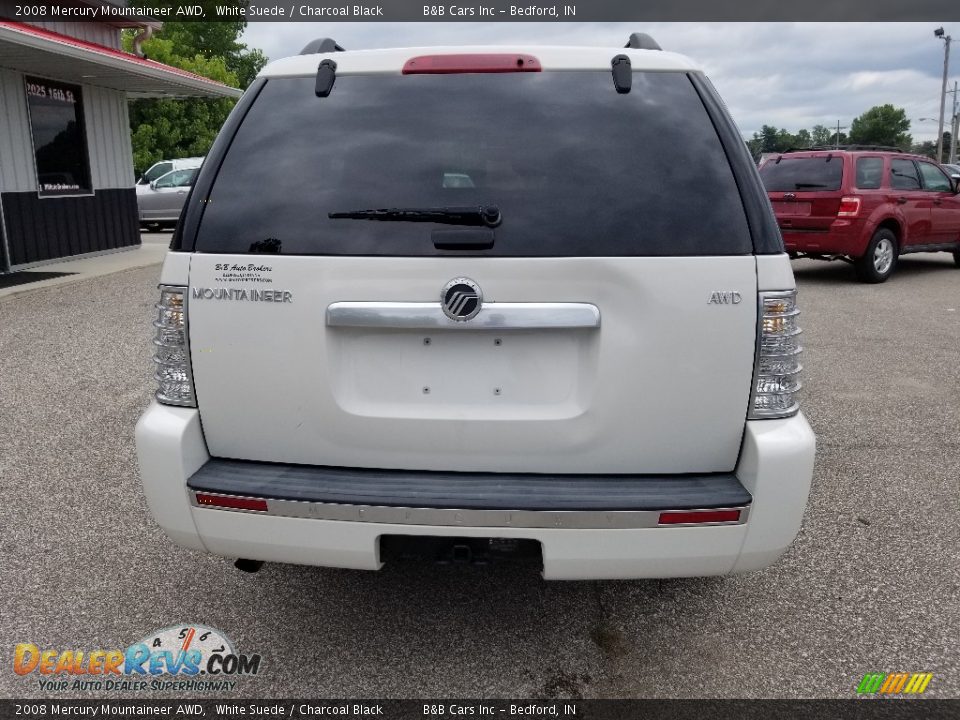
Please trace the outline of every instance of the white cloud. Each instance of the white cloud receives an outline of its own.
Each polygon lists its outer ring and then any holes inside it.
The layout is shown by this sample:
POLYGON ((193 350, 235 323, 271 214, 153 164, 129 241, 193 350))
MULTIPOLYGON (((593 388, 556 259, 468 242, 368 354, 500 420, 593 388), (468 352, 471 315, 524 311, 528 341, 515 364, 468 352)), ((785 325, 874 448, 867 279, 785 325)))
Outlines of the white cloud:
MULTIPOLYGON (((944 44, 934 38, 932 30, 941 23, 653 23, 642 27, 628 23, 291 23, 257 22, 249 24, 243 40, 252 47, 260 47, 271 59, 295 54, 314 37, 332 36, 348 49, 446 44, 503 44, 512 43, 622 46, 631 31, 641 30, 652 34, 664 48, 690 55, 704 67, 726 102, 744 135, 749 136, 765 123, 795 131, 818 124, 848 126, 853 118, 875 105, 888 103, 905 108, 915 140, 935 139, 937 123, 918 121, 922 117, 938 117, 944 44)), ((960 60, 956 60, 950 82, 960 78, 960 60)), ((948 95, 947 116, 952 101, 948 95)))

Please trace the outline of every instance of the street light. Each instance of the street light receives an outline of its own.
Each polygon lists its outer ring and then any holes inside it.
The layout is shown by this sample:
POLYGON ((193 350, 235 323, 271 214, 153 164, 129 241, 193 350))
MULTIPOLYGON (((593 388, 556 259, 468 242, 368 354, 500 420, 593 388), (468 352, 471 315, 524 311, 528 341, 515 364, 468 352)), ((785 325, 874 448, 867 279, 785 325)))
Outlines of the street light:
POLYGON ((937 161, 942 163, 944 115, 949 59, 950 46, 952 39, 950 35, 946 35, 943 26, 934 30, 935 37, 944 41, 945 45, 941 98, 939 118, 939 124, 937 150, 937 161))

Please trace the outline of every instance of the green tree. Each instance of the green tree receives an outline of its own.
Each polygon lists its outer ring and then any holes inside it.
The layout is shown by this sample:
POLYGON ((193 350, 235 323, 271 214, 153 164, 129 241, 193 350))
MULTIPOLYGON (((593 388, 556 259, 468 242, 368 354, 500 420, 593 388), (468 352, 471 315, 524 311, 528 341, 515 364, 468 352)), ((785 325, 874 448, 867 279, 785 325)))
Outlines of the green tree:
POLYGON ((882 145, 908 149, 912 146, 912 138, 908 132, 910 128, 910 123, 903 108, 895 108, 891 103, 871 108, 852 121, 849 136, 850 142, 856 144, 882 145))
POLYGON ((835 132, 821 124, 817 124, 812 128, 811 137, 811 144, 814 146, 822 146, 830 144, 833 140, 835 132))
MULTIPOLYGON (((183 100, 139 99, 131 100, 129 106, 135 171, 139 175, 160 159, 205 155, 236 101, 228 98, 214 99, 191 98, 183 100)), ((245 27, 245 21, 231 22, 195 22, 165 22, 162 30, 142 45, 143 52, 151 59, 201 75, 233 87, 246 88, 267 61, 261 50, 251 50, 237 40, 245 27)), ((131 50, 135 31, 124 31, 124 49, 131 50)), ((149 2, 137 3, 149 14, 149 2)), ((213 12, 211 3, 201 2, 207 9, 208 14, 213 12)))
POLYGON ((847 134, 841 131, 838 134, 835 129, 826 145, 845 145, 851 141, 847 134))
POLYGON ((759 131, 753 133, 753 139, 746 141, 752 155, 756 158, 765 153, 779 152, 789 147, 789 135, 788 131, 779 129, 774 126, 764 124, 759 131))
POLYGON ((811 133, 803 128, 794 135, 785 129, 778 129, 774 126, 763 125, 760 131, 754 132, 753 137, 745 143, 755 159, 766 153, 782 152, 788 149, 809 147, 811 142, 811 133))
MULTIPOLYGON (((911 151, 917 154, 924 155, 933 159, 937 160, 937 142, 932 140, 911 145, 911 151)), ((948 162, 951 142, 951 134, 948 130, 943 132, 943 156, 944 162, 948 162)))
POLYGON ((911 149, 913 153, 926 156, 932 159, 936 158, 937 143, 933 141, 925 141, 921 143, 913 145, 911 149))

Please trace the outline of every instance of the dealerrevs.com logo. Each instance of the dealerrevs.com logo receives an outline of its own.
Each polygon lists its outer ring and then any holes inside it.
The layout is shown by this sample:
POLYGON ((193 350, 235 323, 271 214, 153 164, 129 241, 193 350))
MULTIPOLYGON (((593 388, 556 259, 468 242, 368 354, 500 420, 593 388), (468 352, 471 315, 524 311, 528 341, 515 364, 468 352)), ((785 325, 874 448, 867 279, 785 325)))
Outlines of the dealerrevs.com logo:
POLYGON ((156 631, 124 649, 42 649, 34 643, 19 643, 14 648, 13 669, 18 676, 36 676, 39 689, 45 691, 116 691, 120 692, 169 690, 182 692, 229 691, 236 687, 238 677, 257 675, 261 668, 261 655, 238 653, 228 637, 217 629, 197 624, 181 624, 156 631))

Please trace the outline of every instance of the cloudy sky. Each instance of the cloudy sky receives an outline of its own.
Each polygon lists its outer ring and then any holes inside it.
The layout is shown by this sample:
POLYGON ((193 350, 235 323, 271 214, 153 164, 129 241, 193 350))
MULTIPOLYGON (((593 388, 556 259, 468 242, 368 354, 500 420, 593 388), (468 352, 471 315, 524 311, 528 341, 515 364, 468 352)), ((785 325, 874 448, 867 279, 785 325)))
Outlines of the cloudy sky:
MULTIPOLYGON (((507 44, 512 43, 622 46, 630 32, 641 30, 652 34, 665 49, 687 54, 702 65, 727 103, 744 136, 749 137, 765 123, 795 131, 818 124, 849 126, 851 120, 874 105, 888 103, 905 108, 915 141, 935 139, 938 123, 919 119, 938 117, 944 46, 932 33, 939 23, 651 23, 639 28, 636 23, 302 23, 252 22, 242 38, 251 47, 259 47, 272 59, 296 54, 312 38, 331 36, 348 49, 454 44, 507 44)), ((960 48, 955 47, 949 86, 960 79, 960 48)), ((950 116, 952 96, 948 94, 946 114, 950 116)))

